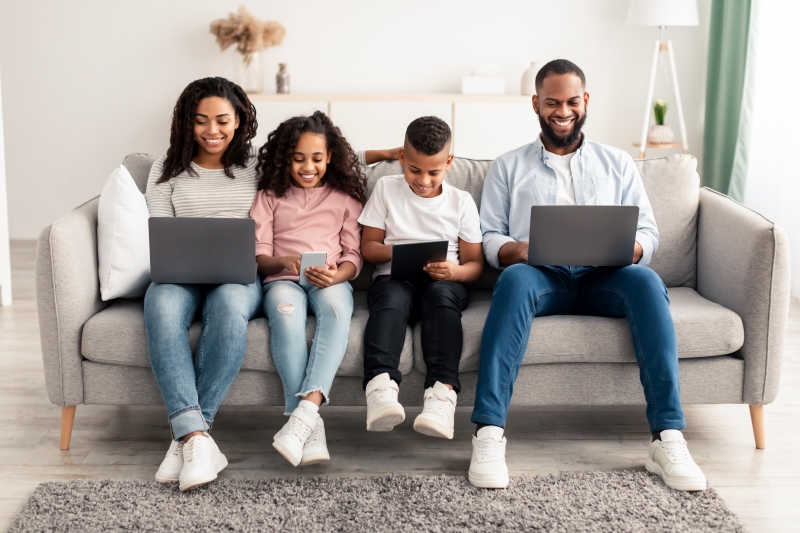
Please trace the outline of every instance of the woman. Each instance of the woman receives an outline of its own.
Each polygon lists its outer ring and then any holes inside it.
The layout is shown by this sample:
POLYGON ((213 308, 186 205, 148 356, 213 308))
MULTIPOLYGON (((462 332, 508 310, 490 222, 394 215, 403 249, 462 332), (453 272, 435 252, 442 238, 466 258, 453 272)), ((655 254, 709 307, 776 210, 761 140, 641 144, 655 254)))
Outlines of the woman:
MULTIPOLYGON (((180 482, 180 491, 187 491, 213 481, 228 462, 208 433, 218 408, 239 371, 244 357, 248 322, 261 308, 261 284, 258 280, 250 285, 226 284, 221 285, 151 284, 145 294, 144 313, 151 365, 166 406, 174 441, 154 478, 160 482, 180 482), (188 334, 190 325, 198 316, 202 321, 202 331, 194 356, 190 350, 188 334)), ((180 95, 173 114, 169 151, 155 162, 150 172, 145 196, 151 216, 247 218, 257 190, 256 158, 250 144, 257 127, 255 109, 240 86, 217 76, 194 81, 180 95)))

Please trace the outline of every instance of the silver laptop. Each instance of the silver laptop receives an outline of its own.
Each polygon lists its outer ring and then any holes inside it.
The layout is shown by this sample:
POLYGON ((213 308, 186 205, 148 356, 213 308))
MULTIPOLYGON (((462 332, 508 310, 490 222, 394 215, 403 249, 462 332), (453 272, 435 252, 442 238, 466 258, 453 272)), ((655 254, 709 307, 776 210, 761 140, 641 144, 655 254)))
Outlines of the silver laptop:
POLYGON ((255 240, 255 224, 253 219, 198 218, 180 217, 151 217, 149 223, 151 281, 158 283, 197 284, 253 284, 256 279, 255 240))
POLYGON ((531 211, 529 241, 528 264, 538 266, 626 266, 632 263, 639 212, 638 206, 532 206, 531 211))

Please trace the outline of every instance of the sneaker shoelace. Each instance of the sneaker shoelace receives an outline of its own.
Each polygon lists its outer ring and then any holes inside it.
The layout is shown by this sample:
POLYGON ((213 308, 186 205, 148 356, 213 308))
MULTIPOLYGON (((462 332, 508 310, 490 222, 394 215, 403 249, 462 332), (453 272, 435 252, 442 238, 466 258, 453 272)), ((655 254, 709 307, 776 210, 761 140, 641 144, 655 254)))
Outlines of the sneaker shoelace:
POLYGON ((306 441, 306 445, 316 442, 320 442, 324 443, 325 441, 324 432, 321 427, 322 426, 318 425, 312 432, 310 436, 306 441))
POLYGON ((423 412, 430 413, 445 418, 449 417, 451 403, 449 399, 435 394, 436 393, 429 393, 425 398, 423 412))
POLYGON ((205 437, 192 437, 188 443, 184 443, 185 450, 184 457, 186 462, 191 462, 195 459, 200 455, 202 450, 205 445, 205 437))
POLYGON ((375 390, 370 394, 374 396, 376 403, 380 404, 381 403, 392 401, 392 402, 396 401, 396 392, 393 388, 387 387, 383 387, 375 389, 375 390))
POLYGON ((172 455, 182 455, 183 453, 183 449, 184 443, 182 442, 178 442, 171 454, 172 455))
POLYGON ((504 459, 505 442, 501 440, 499 441, 490 438, 488 439, 477 439, 477 454, 480 462, 495 461, 504 459))
POLYGON ((689 452, 687 444, 685 440, 681 440, 677 441, 662 441, 662 447, 670 460, 673 463, 691 464, 693 461, 689 452))
POLYGON ((286 435, 297 439, 301 443, 307 440, 310 436, 312 432, 312 428, 298 417, 292 416, 290 418, 291 426, 287 432, 285 432, 286 435))

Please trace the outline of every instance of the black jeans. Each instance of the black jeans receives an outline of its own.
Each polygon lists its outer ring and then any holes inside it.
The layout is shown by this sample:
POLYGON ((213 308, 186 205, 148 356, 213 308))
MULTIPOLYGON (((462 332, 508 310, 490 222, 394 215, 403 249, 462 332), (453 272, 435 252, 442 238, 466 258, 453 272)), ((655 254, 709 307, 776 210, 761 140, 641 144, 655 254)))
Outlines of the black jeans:
POLYGON ((427 370, 424 388, 432 387, 436 381, 453 386, 456 392, 460 391, 458 372, 463 343, 461 316, 469 301, 469 293, 465 285, 459 282, 426 280, 418 284, 390 280, 390 276, 378 276, 368 291, 369 316, 364 337, 364 387, 376 376, 386 372, 398 385, 403 379, 398 369, 408 324, 419 319, 422 325, 422 351, 427 370))

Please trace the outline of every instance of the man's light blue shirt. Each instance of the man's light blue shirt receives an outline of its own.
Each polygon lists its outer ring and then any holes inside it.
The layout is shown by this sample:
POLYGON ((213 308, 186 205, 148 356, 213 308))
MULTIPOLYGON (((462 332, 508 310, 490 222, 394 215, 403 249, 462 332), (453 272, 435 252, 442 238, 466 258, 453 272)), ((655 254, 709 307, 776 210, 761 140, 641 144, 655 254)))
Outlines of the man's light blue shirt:
MULTIPOLYGON (((536 205, 556 205, 557 181, 556 172, 548 163, 548 156, 540 137, 535 141, 500 156, 492 164, 487 174, 482 194, 480 213, 484 252, 488 262, 496 268, 501 268, 498 255, 501 247, 508 242, 528 242, 530 226, 530 207, 536 205)), ((628 205, 640 207, 636 240, 644 250, 639 265, 648 265, 658 246, 659 235, 653 212, 640 175, 631 156, 622 150, 585 140, 571 159, 570 166, 577 205, 628 205)))

